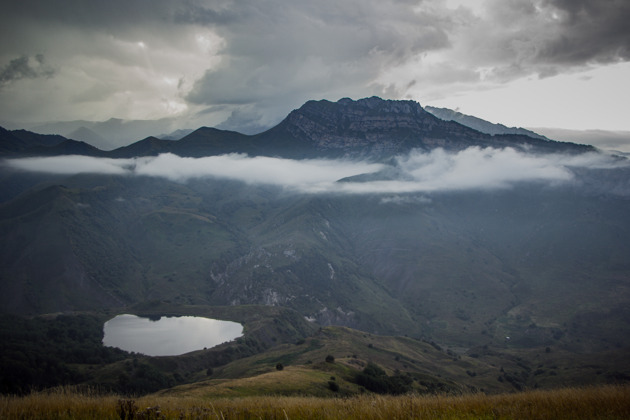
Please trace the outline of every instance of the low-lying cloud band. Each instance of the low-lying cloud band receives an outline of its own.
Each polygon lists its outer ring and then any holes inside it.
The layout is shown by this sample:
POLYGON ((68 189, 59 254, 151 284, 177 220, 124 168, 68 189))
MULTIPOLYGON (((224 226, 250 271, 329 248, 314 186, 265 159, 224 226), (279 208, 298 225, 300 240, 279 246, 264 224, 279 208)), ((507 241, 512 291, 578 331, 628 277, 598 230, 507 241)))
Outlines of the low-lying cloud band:
POLYGON ((595 152, 576 155, 554 154, 530 154, 510 148, 503 149, 471 147, 457 152, 448 152, 440 148, 427 152, 415 150, 406 155, 397 157, 391 165, 361 161, 317 159, 296 160, 266 157, 252 157, 242 154, 231 154, 198 158, 188 158, 170 154, 130 159, 114 159, 79 156, 37 157, 5 160, 4 164, 13 169, 62 175, 71 175, 81 173, 96 173, 113 175, 162 177, 177 182, 185 182, 191 179, 202 178, 232 179, 251 184, 277 185, 288 191, 303 193, 319 193, 376 194, 447 191, 483 189, 501 189, 510 188, 521 182, 536 182, 554 185, 565 183, 574 179, 574 168, 609 169, 630 166, 626 160, 595 152), (371 175, 367 177, 351 178, 359 175, 371 175))

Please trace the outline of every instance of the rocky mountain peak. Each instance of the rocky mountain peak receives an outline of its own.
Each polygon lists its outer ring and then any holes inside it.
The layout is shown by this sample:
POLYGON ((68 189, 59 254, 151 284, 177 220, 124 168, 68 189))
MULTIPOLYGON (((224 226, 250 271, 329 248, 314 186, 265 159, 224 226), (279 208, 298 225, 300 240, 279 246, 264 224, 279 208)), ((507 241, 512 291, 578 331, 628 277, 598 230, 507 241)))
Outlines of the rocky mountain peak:
POLYGON ((336 103, 348 107, 363 108, 371 110, 377 110, 380 112, 398 114, 407 114, 418 115, 423 113, 424 111, 420 104, 414 101, 408 100, 385 100, 376 96, 372 96, 372 97, 360 99, 355 101, 349 98, 342 98, 336 103))
POLYGON ((293 138, 286 143, 294 147, 298 146, 312 148, 321 152, 335 155, 384 157, 403 152, 413 148, 426 148, 445 145, 448 137, 461 137, 465 131, 471 139, 481 134, 460 125, 442 121, 424 110, 418 102, 407 100, 386 100, 376 97, 355 100, 344 98, 336 102, 324 100, 308 102, 298 109, 291 112, 286 119, 267 134, 274 137, 293 138))
POLYGON ((333 113, 341 115, 368 115, 379 114, 392 116, 396 115, 410 117, 425 117, 429 115, 417 102, 409 100, 387 100, 374 96, 356 100, 348 98, 343 98, 335 102, 324 100, 317 101, 313 100, 307 102, 300 108, 292 112, 299 114, 308 114, 313 112, 328 113, 333 113))
POLYGON ((286 119, 277 126, 257 137, 261 142, 276 146, 273 150, 281 154, 290 154, 295 157, 304 156, 310 153, 332 156, 342 156, 358 158, 367 157, 379 159, 407 152, 412 149, 430 150, 438 147, 450 150, 462 150, 471 146, 488 147, 523 147, 544 151, 558 148, 584 151, 584 147, 568 144, 562 144, 528 136, 521 133, 491 135, 453 121, 447 121, 439 118, 427 111, 417 102, 409 100, 385 100, 375 96, 356 100, 344 98, 336 102, 324 100, 306 102, 302 107, 291 112, 286 119))

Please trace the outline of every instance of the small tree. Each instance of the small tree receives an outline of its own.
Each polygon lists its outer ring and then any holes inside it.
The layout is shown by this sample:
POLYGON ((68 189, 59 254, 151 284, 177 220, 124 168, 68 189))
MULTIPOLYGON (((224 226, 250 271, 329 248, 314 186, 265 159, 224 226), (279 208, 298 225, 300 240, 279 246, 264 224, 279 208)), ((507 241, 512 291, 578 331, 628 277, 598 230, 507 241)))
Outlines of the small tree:
POLYGON ((276 368, 279 372, 280 371, 284 369, 284 367, 282 363, 278 363, 276 366, 276 368))
POLYGON ((325 361, 328 363, 334 363, 335 359, 334 356, 329 354, 329 355, 326 356, 325 361))

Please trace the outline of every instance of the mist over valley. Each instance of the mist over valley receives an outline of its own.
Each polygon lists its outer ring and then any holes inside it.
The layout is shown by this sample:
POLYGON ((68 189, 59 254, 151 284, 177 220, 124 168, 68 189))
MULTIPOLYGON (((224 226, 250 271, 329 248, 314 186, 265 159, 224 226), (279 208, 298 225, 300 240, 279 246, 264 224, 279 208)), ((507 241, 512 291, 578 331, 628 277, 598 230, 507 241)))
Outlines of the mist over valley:
MULTIPOLYGON (((389 101, 374 97, 359 100, 309 101, 266 132, 248 134, 203 127, 177 140, 145 139, 107 152, 81 142, 16 130, 1 130, 0 199, 0 306, 4 319, 62 319, 80 315, 103 322, 122 312, 146 316, 199 315, 243 323, 245 335, 234 342, 167 360, 143 356, 141 361, 165 376, 141 392, 214 378, 248 377, 281 364, 307 365, 330 352, 348 369, 359 369, 369 361, 376 361, 390 372, 408 372, 416 389, 481 390, 499 392, 538 387, 626 382, 630 376, 626 355, 630 344, 630 238, 630 165, 625 157, 588 146, 510 132, 487 133, 432 115, 414 101, 389 101)), ((129 370, 127 383, 111 379, 103 366, 94 375, 69 379, 66 383, 98 383, 133 391, 138 367, 129 370)), ((127 357, 112 353, 107 364, 127 357)))

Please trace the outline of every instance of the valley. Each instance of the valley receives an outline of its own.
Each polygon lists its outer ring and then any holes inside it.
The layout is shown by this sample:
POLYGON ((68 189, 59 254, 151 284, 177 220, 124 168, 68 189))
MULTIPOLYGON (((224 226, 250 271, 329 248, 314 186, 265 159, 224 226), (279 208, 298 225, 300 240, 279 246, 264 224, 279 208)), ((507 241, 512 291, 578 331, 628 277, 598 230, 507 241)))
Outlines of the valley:
POLYGON ((630 347, 630 267, 629 172, 625 158, 601 154, 590 147, 519 135, 489 135, 430 115, 414 102, 372 99, 309 102, 271 130, 254 136, 203 128, 177 141, 146 140, 106 153, 69 143, 48 145, 18 132, 4 138, 0 216, 0 305, 3 322, 3 377, 27 379, 4 382, 3 392, 20 393, 32 388, 77 384, 127 393, 196 394, 217 397, 260 395, 357 395, 367 390, 356 378, 371 362, 383 370, 382 382, 421 394, 485 392, 491 394, 540 388, 627 383, 630 377, 627 352, 630 347), (100 344, 103 323, 121 312, 144 316, 193 315, 240 322, 245 336, 219 346, 178 356, 152 357, 107 349, 100 344), (58 338, 82 349, 74 354, 48 348, 58 338), (70 170, 79 161, 102 169, 70 170), (39 332, 32 336, 22 334, 24 328, 39 332))

